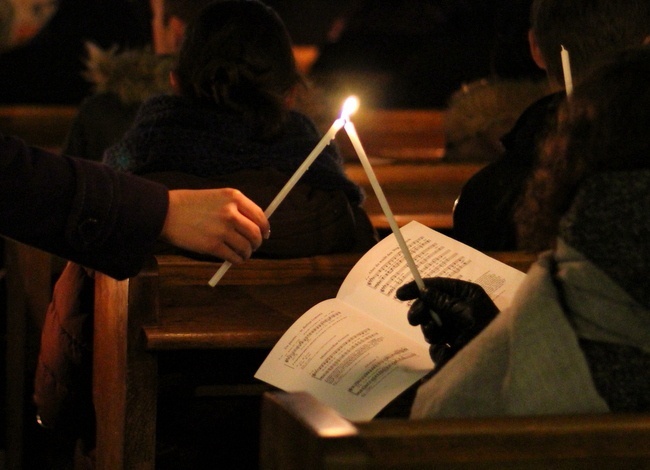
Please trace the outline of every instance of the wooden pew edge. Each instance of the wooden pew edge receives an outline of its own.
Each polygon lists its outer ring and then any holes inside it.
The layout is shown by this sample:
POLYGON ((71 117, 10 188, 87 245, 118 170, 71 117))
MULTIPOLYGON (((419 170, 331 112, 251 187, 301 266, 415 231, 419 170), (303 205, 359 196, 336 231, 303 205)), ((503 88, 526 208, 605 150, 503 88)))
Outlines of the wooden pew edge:
POLYGON ((418 465, 446 464, 458 468, 496 468, 507 464, 509 468, 589 468, 595 464, 609 462, 636 464, 650 462, 650 451, 646 444, 650 438, 650 414, 592 414, 513 417, 406 420, 389 419, 358 423, 350 422, 306 392, 289 393, 274 391, 264 393, 262 406, 261 445, 262 468, 298 468, 302 463, 310 462, 313 468, 327 468, 319 461, 346 463, 355 462, 361 468, 380 462, 387 468, 404 468, 411 468, 415 461, 418 465), (277 429, 289 429, 292 436, 301 436, 298 445, 280 441, 288 436, 277 429), (424 455, 409 455, 419 448, 424 455))
MULTIPOLYGON (((307 257, 280 259, 253 258, 241 264, 232 266, 223 278, 219 281, 219 285, 259 284, 261 282, 273 284, 285 284, 289 280, 298 280, 310 278, 339 278, 342 274, 346 274, 361 257, 364 253, 338 253, 307 257), (277 277, 278 273, 283 273, 282 277, 277 277)), ((155 256, 157 268, 161 276, 166 278, 165 282, 171 285, 199 284, 204 280, 206 285, 214 273, 223 264, 219 261, 193 259, 178 255, 165 254, 155 256), (170 273, 174 273, 174 278, 170 277, 170 273)))
POLYGON ((99 470, 111 470, 117 468, 153 468, 155 457, 156 396, 157 366, 154 357, 143 348, 142 324, 156 321, 158 313, 157 293, 158 281, 156 259, 150 259, 136 277, 119 281, 101 273, 95 274, 95 295, 93 365, 93 397, 96 413, 97 442, 95 467, 99 470), (143 316, 132 322, 127 313, 135 306, 154 306, 150 309, 138 308, 143 316), (137 395, 128 391, 137 390, 137 395))
MULTIPOLYGON (((346 253, 284 260, 253 259, 233 268, 224 278, 217 288, 233 285, 244 286, 254 286, 259 283, 280 285, 295 284, 318 278, 335 280, 340 283, 360 258, 363 253, 346 253)), ((166 326, 155 324, 144 324, 143 328, 146 348, 150 350, 181 349, 189 348, 211 349, 225 345, 235 348, 247 348, 253 345, 259 346, 261 341, 269 348, 275 344, 281 335, 281 331, 271 330, 265 332, 257 331, 254 335, 238 334, 234 335, 229 330, 216 329, 205 324, 201 329, 195 328, 191 331, 175 332, 166 326)), ((166 286, 198 285, 206 282, 222 263, 217 262, 192 260, 178 255, 158 255, 155 264, 162 281, 166 286)), ((536 254, 520 252, 493 252, 488 255, 523 272, 527 271, 536 258, 536 254)))

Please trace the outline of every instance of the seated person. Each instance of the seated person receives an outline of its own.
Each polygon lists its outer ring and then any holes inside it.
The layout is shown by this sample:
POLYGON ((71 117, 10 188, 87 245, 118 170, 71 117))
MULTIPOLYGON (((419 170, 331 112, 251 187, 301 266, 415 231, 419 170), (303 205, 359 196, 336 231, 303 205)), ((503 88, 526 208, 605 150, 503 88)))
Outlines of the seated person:
POLYGON ((149 0, 151 12, 151 29, 147 28, 152 38, 152 47, 121 50, 114 48, 105 50, 93 43, 86 43, 88 54, 84 76, 93 86, 95 92, 83 101, 69 131, 63 149, 64 153, 82 158, 100 161, 106 148, 114 144, 129 129, 141 104, 152 96, 172 93, 169 76, 188 23, 197 16, 200 9, 214 0, 149 0))
MULTIPOLYGON (((436 365, 433 377, 419 387, 411 412, 413 418, 650 411, 650 295, 646 280, 650 274, 650 167, 648 159, 650 115, 650 48, 645 47, 622 54, 618 59, 580 82, 570 100, 561 105, 555 127, 542 144, 539 161, 517 214, 519 233, 534 246, 555 246, 543 254, 531 268, 511 306, 500 314, 480 286, 463 281, 444 278, 426 278, 427 293, 413 304, 408 314, 411 324, 421 326, 436 365), (437 312, 443 322, 440 328, 432 319, 429 310, 437 312)), ((401 287, 397 295, 402 300, 418 298, 417 286, 412 283, 401 287)))
MULTIPOLYGON (((316 129, 307 117, 290 109, 291 98, 302 81, 296 69, 288 33, 274 11, 257 1, 222 0, 208 5, 189 27, 173 73, 173 85, 179 94, 154 96, 143 104, 132 127, 121 140, 105 152, 104 161, 113 168, 145 176, 173 188, 190 189, 232 187, 240 190, 261 207, 267 206, 321 139, 316 129)), ((65 430, 74 437, 82 436, 86 447, 93 449, 94 430, 92 399, 90 388, 92 361, 92 284, 83 266, 68 262, 56 286, 46 317, 36 375, 35 397, 42 425, 65 430)), ((362 190, 346 177, 340 156, 335 148, 329 146, 316 160, 273 215, 274 230, 254 255, 277 258, 299 257, 338 252, 364 251, 376 242, 376 234, 362 206, 362 190)))
MULTIPOLYGON (((157 96, 146 101, 140 109, 133 125, 119 141, 104 153, 104 162, 115 168, 156 179, 172 187, 192 188, 229 186, 240 189, 261 207, 266 207, 310 153, 320 139, 317 129, 308 117, 291 109, 292 101, 303 81, 296 68, 288 32, 275 12, 259 2, 224 1, 213 4, 202 11, 198 19, 189 26, 174 70, 171 75, 176 94, 157 96)), ((362 206, 362 191, 345 174, 342 160, 335 147, 329 145, 315 161, 273 216, 274 229, 270 239, 257 251, 256 256, 296 257, 347 251, 364 251, 376 241, 375 233, 362 206)))
POLYGON ((650 3, 644 0, 623 0, 615 4, 607 0, 590 1, 534 0, 531 9, 531 27, 529 39, 532 56, 540 67, 546 70, 550 86, 555 92, 540 99, 525 110, 513 128, 502 140, 505 150, 502 156, 479 171, 464 186, 454 208, 452 237, 481 251, 496 251, 525 249, 517 238, 514 220, 514 208, 521 196, 525 182, 530 176, 535 164, 538 143, 552 122, 558 105, 564 97, 561 52, 562 44, 570 52, 573 81, 575 85, 602 62, 614 57, 624 49, 641 45, 650 35, 650 3))

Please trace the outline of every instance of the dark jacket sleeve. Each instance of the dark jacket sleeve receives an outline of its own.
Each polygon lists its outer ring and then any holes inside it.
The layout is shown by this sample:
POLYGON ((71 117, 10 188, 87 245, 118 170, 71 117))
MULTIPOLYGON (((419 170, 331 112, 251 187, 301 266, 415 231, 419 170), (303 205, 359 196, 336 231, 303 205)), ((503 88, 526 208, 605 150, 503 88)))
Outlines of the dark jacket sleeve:
POLYGON ((168 192, 164 186, 131 175, 115 172, 103 164, 56 155, 28 146, 21 140, 0 135, 0 234, 17 240, 121 279, 136 274, 147 256, 151 253, 162 228, 168 210, 168 192))

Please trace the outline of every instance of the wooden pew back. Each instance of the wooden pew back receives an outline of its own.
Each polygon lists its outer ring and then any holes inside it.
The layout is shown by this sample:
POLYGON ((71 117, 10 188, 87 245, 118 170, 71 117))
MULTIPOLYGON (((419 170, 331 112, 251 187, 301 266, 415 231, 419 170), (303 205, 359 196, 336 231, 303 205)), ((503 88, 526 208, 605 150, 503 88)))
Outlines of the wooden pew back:
MULTIPOLYGON (((369 158, 389 162, 431 163, 440 160, 444 155, 445 142, 444 129, 444 123, 445 111, 437 109, 377 109, 361 108, 352 118, 359 137, 369 158)), ((337 134, 336 141, 344 158, 349 161, 357 161, 356 153, 346 133, 342 131, 337 134)))
POLYGON ((63 145, 77 112, 77 106, 61 105, 6 105, 0 107, 0 130, 3 134, 16 136, 24 140, 30 145, 44 148, 53 151, 59 151, 63 145))
MULTIPOLYGON (((212 288, 207 283, 221 263, 198 261, 176 256, 158 256, 134 278, 118 281, 97 272, 95 280, 95 323, 93 396, 97 415, 97 469, 153 468, 155 460, 155 430, 157 375, 157 353, 193 350, 208 350, 218 351, 249 348, 270 349, 296 318, 319 301, 335 296, 343 279, 359 258, 360 254, 341 254, 289 260, 250 260, 241 265, 232 267, 216 287, 212 288)), ((237 369, 242 364, 231 364, 237 369)))
POLYGON ((650 468, 650 415, 620 415, 616 414, 594 415, 487 418, 445 419, 415 421, 395 419, 380 419, 362 423, 349 422, 307 393, 267 392, 263 399, 261 434, 261 469, 377 469, 439 468, 452 469, 541 469, 650 468))
POLYGON ((145 326, 144 331, 148 349, 176 349, 185 347, 228 348, 258 347, 271 348, 287 328, 304 312, 320 301, 335 296, 344 278, 362 254, 336 254, 306 258, 277 260, 253 259, 232 268, 214 288, 206 285, 218 264, 194 261, 172 256, 158 257, 159 293, 160 311, 157 324, 145 326), (193 323, 187 322, 187 311, 191 311, 193 323))
MULTIPOLYGON (((452 215, 455 202, 459 195, 463 186, 469 178, 482 168, 484 164, 472 163, 448 163, 435 162, 428 164, 401 163, 373 165, 373 170, 388 202, 397 222, 401 226, 414 219, 431 228, 445 232, 451 230, 453 224, 452 215)), ((350 162, 346 164, 346 174, 364 189, 367 197, 364 206, 374 226, 381 231, 389 231, 389 225, 377 198, 361 165, 357 163, 350 162)))

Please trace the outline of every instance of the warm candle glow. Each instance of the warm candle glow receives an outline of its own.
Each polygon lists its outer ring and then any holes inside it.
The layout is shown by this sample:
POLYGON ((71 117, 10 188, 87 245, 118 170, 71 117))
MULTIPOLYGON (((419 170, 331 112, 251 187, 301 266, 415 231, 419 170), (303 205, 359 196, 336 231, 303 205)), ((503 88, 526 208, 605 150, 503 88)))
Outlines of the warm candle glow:
MULTIPOLYGON (((382 189, 371 166, 365 150, 362 145, 353 122, 349 119, 345 124, 344 128, 366 173, 368 178, 383 211, 388 221, 394 236, 418 287, 421 293, 424 293, 426 289, 425 285, 401 232, 382 189)), ((344 110, 351 110, 350 114, 356 111, 359 106, 359 100, 355 97, 349 97, 344 104, 344 110)), ((431 316, 438 325, 442 324, 440 318, 435 312, 431 311, 431 316)))
MULTIPOLYGON (((345 124, 350 114, 354 113, 359 106, 359 100, 353 96, 347 99, 344 104, 341 113, 341 117, 335 120, 330 128, 284 186, 271 202, 264 212, 266 217, 270 218, 273 213, 302 176, 309 168, 313 162, 321 153, 324 149, 335 137, 337 133, 345 124)), ((229 262, 225 261, 209 281, 208 284, 213 288, 229 269, 233 265, 229 262)))
POLYGON ((341 119, 348 120, 351 115, 355 113, 358 109, 360 105, 359 99, 355 96, 350 96, 344 102, 341 114, 341 119))

